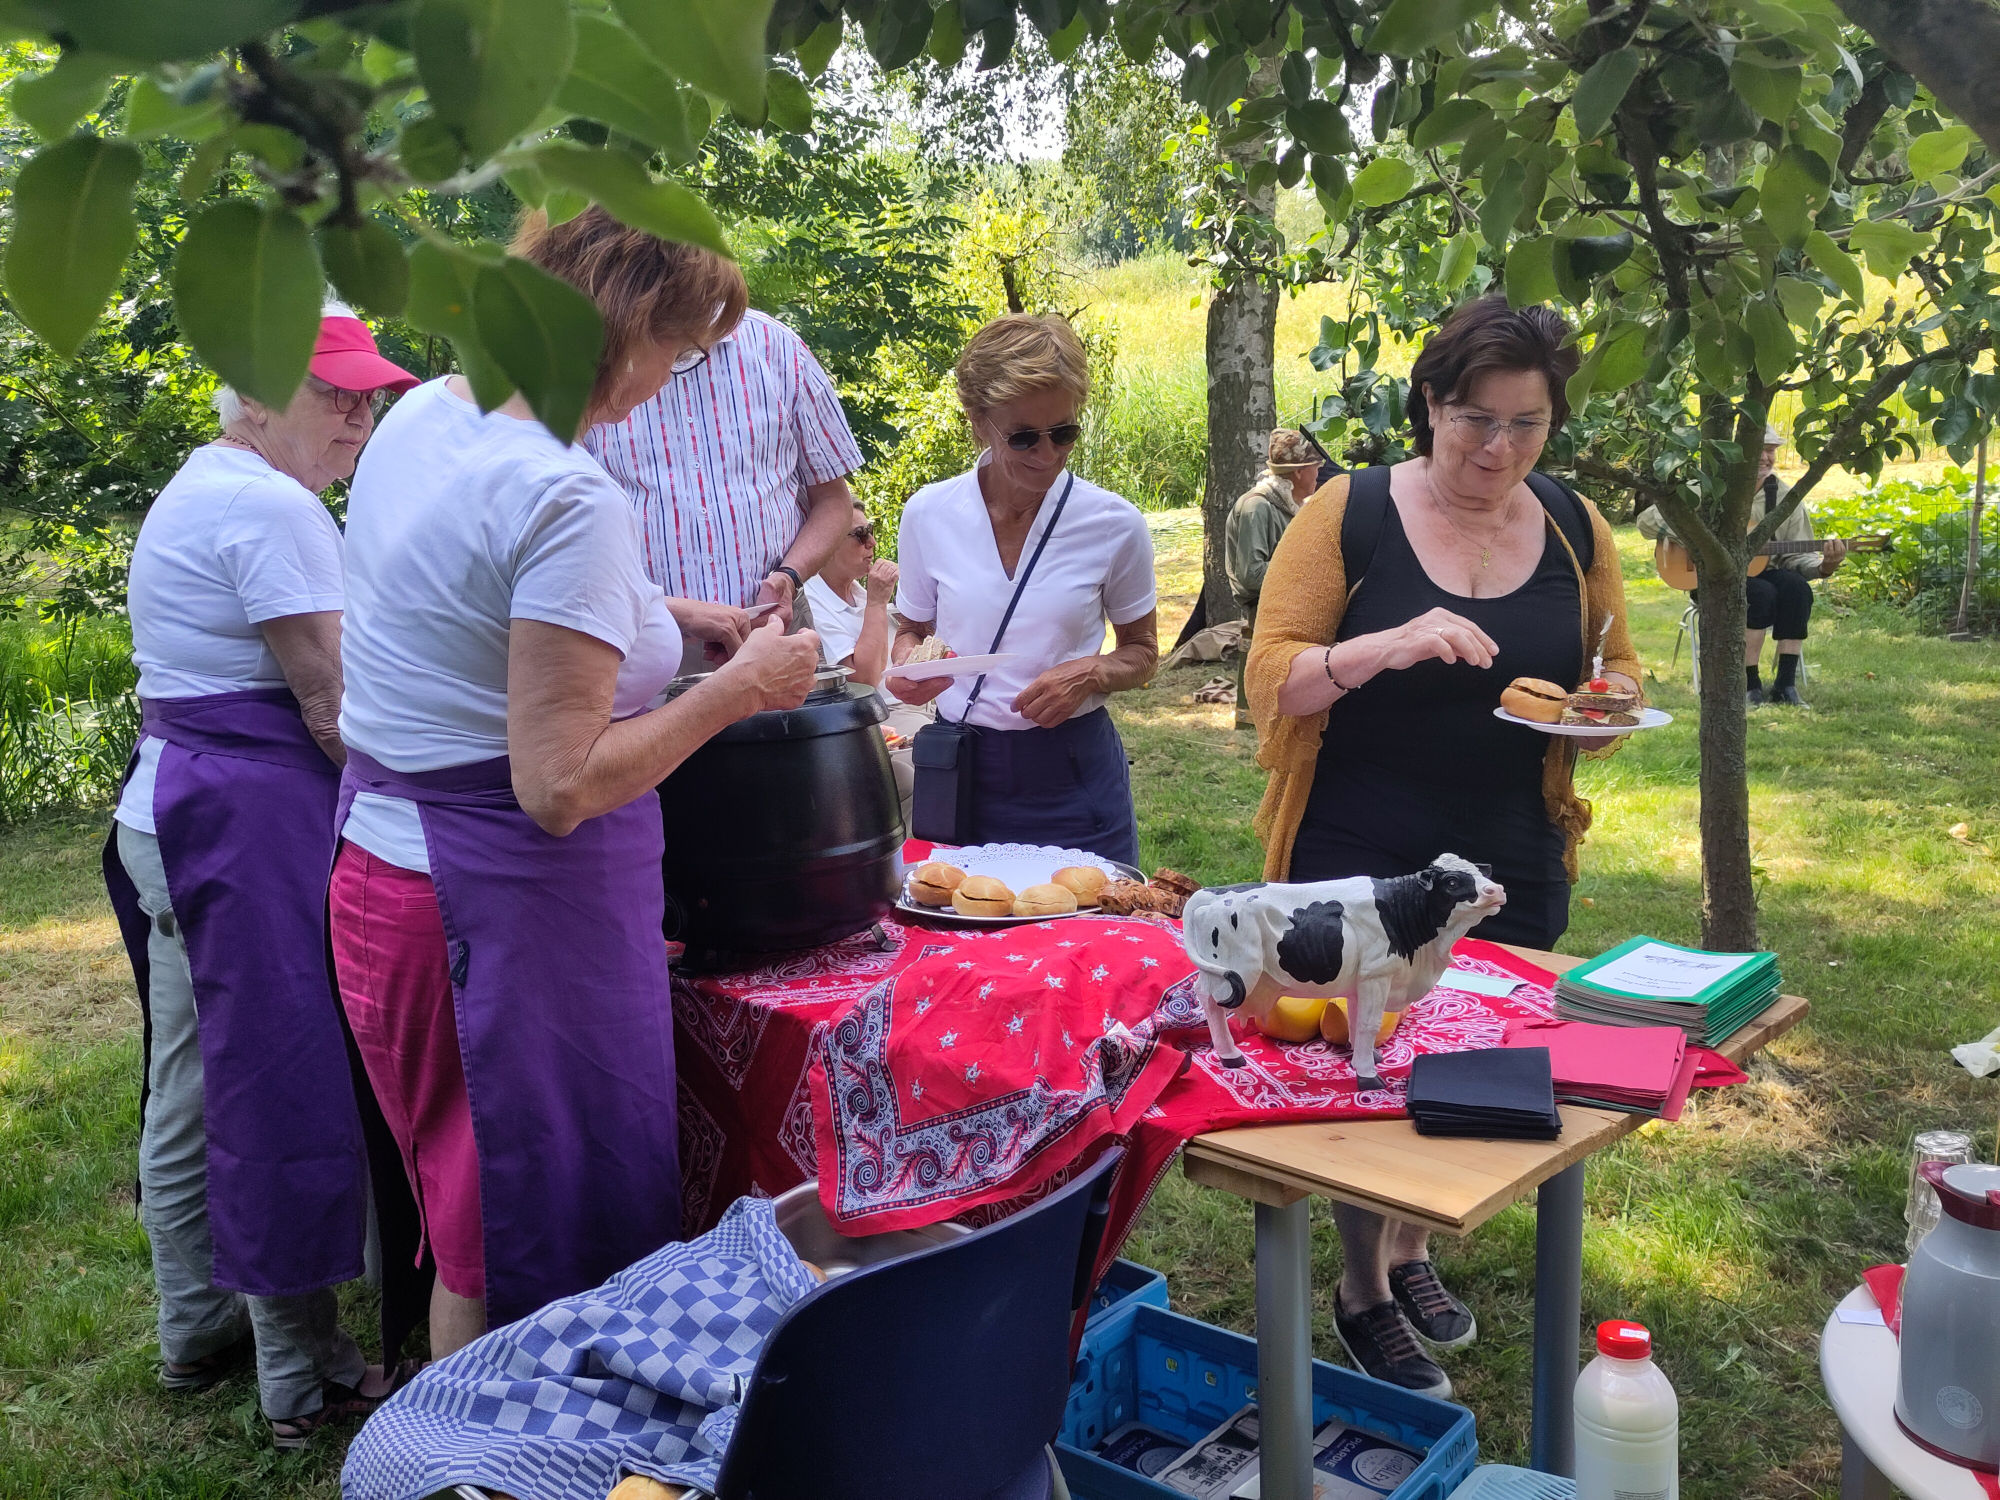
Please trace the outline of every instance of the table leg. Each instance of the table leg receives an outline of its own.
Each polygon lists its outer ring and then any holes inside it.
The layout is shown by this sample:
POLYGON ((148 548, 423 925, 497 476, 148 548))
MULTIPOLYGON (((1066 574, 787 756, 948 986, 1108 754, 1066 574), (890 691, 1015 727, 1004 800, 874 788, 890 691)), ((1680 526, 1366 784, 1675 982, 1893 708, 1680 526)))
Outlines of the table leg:
POLYGON ((1531 1464, 1536 1470, 1568 1477, 1575 1473, 1573 1418, 1574 1389, 1578 1374, 1585 1163, 1579 1162, 1541 1184, 1537 1194, 1536 1258, 1531 1464))
POLYGON ((1849 1434, 1842 1429, 1842 1458, 1839 1500, 1892 1500, 1893 1491, 1886 1478, 1849 1434))
POLYGON ((1312 1493, 1312 1404, 1309 1198, 1284 1207, 1255 1204, 1258 1372, 1261 1495, 1267 1500, 1310 1500, 1312 1493))

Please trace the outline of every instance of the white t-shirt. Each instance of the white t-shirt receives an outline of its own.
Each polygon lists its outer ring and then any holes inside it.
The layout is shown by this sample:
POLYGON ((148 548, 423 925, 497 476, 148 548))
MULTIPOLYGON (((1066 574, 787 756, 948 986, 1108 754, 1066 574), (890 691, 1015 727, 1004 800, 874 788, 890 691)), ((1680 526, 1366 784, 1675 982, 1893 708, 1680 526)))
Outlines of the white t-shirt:
MULTIPOLYGON (((265 620, 343 609, 342 535, 319 498, 252 451, 218 444, 197 448, 149 508, 135 545, 128 578, 128 602, 141 697, 172 699, 288 686, 282 670, 258 628, 265 620)), ((140 738, 138 761, 119 804, 116 819, 140 831, 154 833, 153 798, 161 742, 149 736, 140 738)))
MULTIPOLYGON (((866 609, 865 584, 859 581, 854 585, 857 600, 843 599, 816 573, 806 580, 805 591, 812 614, 813 626, 821 641, 823 659, 828 665, 839 666, 854 654, 864 624, 866 609)), ((878 685, 878 695, 893 707, 903 706, 885 687, 878 685)))
MULTIPOLYGON (((1010 707, 1015 697, 1047 669, 1064 661, 1101 654, 1106 621, 1123 626, 1141 618, 1157 607, 1152 547, 1143 516, 1130 502, 1079 477, 1075 481, 1056 533, 1039 560, 999 649, 1018 656, 990 673, 970 719, 979 726, 1012 730, 1036 727, 1010 707)), ((1015 577, 1006 574, 978 483, 976 469, 920 490, 906 505, 899 528, 897 613, 907 620, 932 622, 936 633, 960 655, 986 654, 1015 588, 1019 569, 1026 567, 1049 523, 1069 476, 1059 476, 1045 498, 1023 545, 1015 577)), ((937 702, 940 720, 961 720, 976 677, 959 678, 937 702)), ((1093 711, 1106 700, 1095 694, 1080 704, 1076 717, 1093 711)))
MULTIPOLYGON (((537 422, 480 411, 437 379, 403 397, 384 420, 361 458, 351 489, 348 518, 348 603, 343 632, 344 692, 340 724, 343 741, 397 771, 426 772, 506 755, 509 622, 520 617, 560 625, 605 641, 622 653, 613 716, 634 714, 655 701, 681 665, 682 638, 661 591, 642 570, 634 517, 624 493, 581 447, 565 446, 537 422)), ((342 835, 382 859, 413 870, 429 870, 415 805, 399 796, 358 796, 342 835)))

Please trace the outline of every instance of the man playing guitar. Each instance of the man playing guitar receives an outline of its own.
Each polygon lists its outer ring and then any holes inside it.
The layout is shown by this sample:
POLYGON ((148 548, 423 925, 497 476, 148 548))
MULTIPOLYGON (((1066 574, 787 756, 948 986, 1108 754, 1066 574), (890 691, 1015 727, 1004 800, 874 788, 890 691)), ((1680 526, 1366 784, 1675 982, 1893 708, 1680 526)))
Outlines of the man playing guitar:
MULTIPOLYGON (((1745 653, 1748 704, 1755 705, 1768 702, 1804 707, 1795 680, 1815 598, 1809 580, 1827 577, 1840 567, 1850 549, 1843 539, 1828 539, 1820 548, 1777 554, 1762 572, 1745 579, 1747 614, 1745 653), (1776 674, 1767 694, 1760 675, 1760 660, 1766 634, 1774 628, 1778 637, 1776 674)), ((1773 472, 1782 435, 1774 426, 1767 426, 1759 467, 1758 493, 1753 503, 1753 525, 1782 500, 1787 488, 1773 472)), ((1772 540, 1777 543, 1810 543, 1815 538, 1808 509, 1801 503, 1778 528, 1772 540)), ((1649 507, 1637 517, 1638 528, 1650 540, 1658 540, 1667 529, 1656 508, 1649 507)))

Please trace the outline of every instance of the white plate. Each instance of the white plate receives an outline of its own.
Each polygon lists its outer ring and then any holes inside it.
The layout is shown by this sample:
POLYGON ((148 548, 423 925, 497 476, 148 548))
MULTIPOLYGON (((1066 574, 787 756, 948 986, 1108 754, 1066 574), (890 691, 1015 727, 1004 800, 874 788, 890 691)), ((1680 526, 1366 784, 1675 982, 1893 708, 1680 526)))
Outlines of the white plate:
MULTIPOLYGON (((1019 844, 991 844, 934 850, 932 859, 964 870, 968 876, 981 875, 999 879, 1017 894, 1031 885, 1047 883, 1057 870, 1074 866, 1089 866, 1104 870, 1109 876, 1144 881, 1137 869, 1081 850, 1019 844)), ((1042 916, 967 916, 948 905, 939 909, 914 902, 908 895, 908 870, 896 906, 907 914, 963 925, 1000 927, 1054 919, 1042 916)), ((1097 908, 1087 905, 1076 912, 1057 914, 1063 917, 1090 914, 1097 908)))
POLYGON ((1575 737, 1628 734, 1640 730, 1662 727, 1673 722, 1672 716, 1659 709, 1648 707, 1641 710, 1638 724, 1621 726, 1599 725, 1576 725, 1540 722, 1519 717, 1501 708, 1493 709, 1494 716, 1504 721, 1551 735, 1575 737))
POLYGON ((919 663, 898 665, 889 667, 884 676, 899 676, 910 681, 920 681, 976 675, 1015 659, 1018 653, 993 653, 969 656, 958 656, 919 663))

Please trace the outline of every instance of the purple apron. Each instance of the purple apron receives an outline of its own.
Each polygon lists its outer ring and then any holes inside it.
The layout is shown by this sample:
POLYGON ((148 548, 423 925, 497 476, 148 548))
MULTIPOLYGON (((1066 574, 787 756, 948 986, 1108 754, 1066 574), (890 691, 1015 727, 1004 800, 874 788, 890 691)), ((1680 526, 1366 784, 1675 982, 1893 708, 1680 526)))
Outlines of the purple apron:
MULTIPOLYGON (((282 688, 143 702, 143 732, 162 741, 153 811, 175 919, 185 940, 197 1011, 203 1074, 209 1228, 213 1246, 213 1285, 256 1295, 296 1295, 357 1278, 363 1273, 367 1176, 345 1036, 326 961, 326 874, 333 847, 337 770, 309 735, 293 696, 282 688)), ((104 855, 104 875, 147 1015, 147 1054, 150 1063, 148 920, 117 854, 115 826, 104 855)))
POLYGON ((479 1162, 487 1316, 493 1327, 596 1285, 680 1234, 680 1195, 670 989, 663 932, 662 825, 657 798, 647 794, 558 838, 537 827, 516 802, 506 757, 437 771, 401 773, 350 750, 335 827, 341 825, 358 790, 401 796, 417 804, 446 936, 460 1046, 479 1162))

